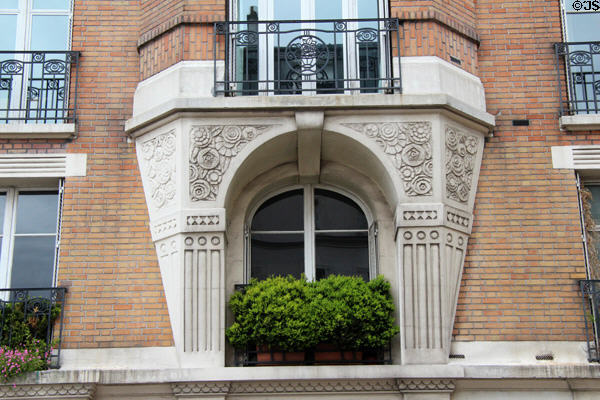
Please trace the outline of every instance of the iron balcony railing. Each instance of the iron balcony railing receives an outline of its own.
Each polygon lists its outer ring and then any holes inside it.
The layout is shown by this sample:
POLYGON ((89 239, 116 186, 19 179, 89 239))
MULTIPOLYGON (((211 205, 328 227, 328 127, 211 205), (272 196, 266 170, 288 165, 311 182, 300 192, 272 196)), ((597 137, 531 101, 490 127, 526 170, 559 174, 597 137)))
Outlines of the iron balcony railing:
POLYGON ((588 359, 591 362, 600 362, 599 341, 600 335, 600 280, 580 280, 579 282, 582 295, 582 302, 585 325, 585 333, 587 341, 588 359))
POLYGON ((561 115, 592 114, 600 113, 600 42, 570 42, 568 43, 555 43, 555 52, 557 76, 560 93, 561 103, 560 107, 561 115), (566 85, 562 75, 562 59, 565 63, 566 85))
POLYGON ((77 69, 79 57, 79 52, 73 51, 8 51, 0 50, 0 122, 8 123, 15 121, 21 121, 35 123, 72 123, 76 121, 77 83, 77 69), (74 74, 74 82, 70 81, 74 74))
POLYGON ((399 67, 393 65, 393 56, 398 56, 399 30, 399 20, 395 18, 382 19, 368 19, 218 22, 214 28, 214 70, 215 94, 240 95, 276 94, 280 95, 342 93, 354 92, 369 93, 392 93, 401 91, 401 81, 399 67), (225 68, 221 80, 217 69, 220 57, 224 57, 225 68))
POLYGON ((12 348, 17 348, 23 346, 23 341, 27 339, 25 330, 32 336, 28 339, 37 339, 45 343, 50 354, 50 368, 58 368, 60 364, 61 343, 63 326, 65 298, 67 289, 62 287, 54 287, 50 288, 36 288, 0 289, 0 345, 12 348))

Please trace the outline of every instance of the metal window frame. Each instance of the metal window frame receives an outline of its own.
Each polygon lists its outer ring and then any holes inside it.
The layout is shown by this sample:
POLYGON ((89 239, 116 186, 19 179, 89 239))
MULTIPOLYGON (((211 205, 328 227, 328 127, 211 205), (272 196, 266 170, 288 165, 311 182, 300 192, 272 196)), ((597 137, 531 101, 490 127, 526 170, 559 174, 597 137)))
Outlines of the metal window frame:
POLYGON ((368 240, 369 278, 374 280, 378 271, 377 261, 378 257, 377 234, 377 224, 370 210, 362 200, 354 194, 338 187, 318 184, 306 184, 289 186, 270 192, 256 201, 249 207, 249 211, 244 228, 244 258, 244 283, 249 283, 251 275, 251 233, 271 234, 282 233, 304 233, 304 272, 307 279, 312 282, 316 277, 316 261, 315 244, 316 232, 322 233, 362 232, 367 233, 368 240), (336 230, 315 230, 314 195, 316 189, 323 189, 337 193, 348 198, 357 204, 366 217, 368 229, 336 230), (272 198, 285 192, 302 189, 303 199, 303 215, 304 229, 300 231, 251 231, 252 219, 262 204, 272 198))
POLYGON ((62 179, 58 187, 43 186, 39 187, 8 187, 0 188, 0 192, 7 194, 4 212, 4 221, 2 235, 2 241, 0 257, 0 288, 7 288, 11 287, 12 267, 14 252, 14 243, 16 237, 55 236, 55 248, 53 260, 52 285, 55 285, 57 277, 58 257, 59 235, 62 206, 62 179), (23 192, 35 192, 40 191, 55 192, 57 196, 57 221, 55 233, 16 234, 16 227, 16 220, 19 194, 23 192))

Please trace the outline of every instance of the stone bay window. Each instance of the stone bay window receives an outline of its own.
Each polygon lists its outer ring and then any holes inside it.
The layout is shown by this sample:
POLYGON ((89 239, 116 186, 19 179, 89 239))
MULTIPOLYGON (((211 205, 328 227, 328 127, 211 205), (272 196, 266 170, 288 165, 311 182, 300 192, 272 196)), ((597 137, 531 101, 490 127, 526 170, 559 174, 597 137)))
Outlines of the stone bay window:
POLYGON ((447 363, 461 277, 473 218, 473 209, 485 139, 494 125, 494 117, 486 112, 482 82, 475 76, 437 57, 400 57, 397 51, 399 21, 387 18, 385 3, 371 0, 306 1, 242 0, 231 4, 232 21, 215 24, 215 60, 184 60, 139 83, 134 97, 133 114, 125 129, 134 140, 149 212, 151 232, 158 256, 179 366, 200 367, 234 365, 234 350, 226 343, 224 330, 232 321, 226 305, 236 286, 278 271, 315 279, 333 272, 371 278, 381 274, 391 283, 400 333, 391 343, 393 364, 447 363))

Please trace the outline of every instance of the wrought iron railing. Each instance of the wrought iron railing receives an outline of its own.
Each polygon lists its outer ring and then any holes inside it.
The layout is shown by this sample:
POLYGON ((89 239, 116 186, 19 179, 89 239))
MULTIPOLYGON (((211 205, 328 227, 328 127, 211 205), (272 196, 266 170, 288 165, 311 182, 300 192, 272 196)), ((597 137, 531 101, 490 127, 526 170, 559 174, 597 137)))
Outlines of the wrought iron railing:
POLYGON ((572 42, 568 43, 555 43, 555 52, 557 76, 561 102, 560 109, 561 115, 590 114, 600 113, 600 42, 572 42), (566 87, 561 68, 563 58, 565 61, 566 87))
POLYGON ((400 71, 394 70, 393 55, 398 56, 399 30, 399 20, 395 18, 388 19, 320 20, 219 22, 214 25, 215 94, 236 95, 257 95, 263 93, 284 95, 303 94, 347 93, 352 91, 364 93, 392 93, 401 91, 400 71), (220 56, 225 58, 224 78, 220 79, 217 66, 220 56))
POLYGON ((67 289, 62 287, 47 288, 0 289, 0 345, 13 348, 23 346, 25 340, 36 339, 44 342, 50 352, 50 368, 58 368, 60 361, 61 344, 64 314, 64 306, 67 289))
POLYGON ((71 123, 76 121, 76 110, 78 81, 76 72, 79 58, 79 52, 71 51, 6 51, 0 50, 0 122, 24 121, 34 123, 71 123), (70 81, 74 74, 74 82, 70 81))
POLYGON ((591 362, 600 362, 600 349, 599 345, 600 331, 600 280, 580 280, 579 283, 582 294, 585 332, 587 344, 588 356, 588 360, 591 362))

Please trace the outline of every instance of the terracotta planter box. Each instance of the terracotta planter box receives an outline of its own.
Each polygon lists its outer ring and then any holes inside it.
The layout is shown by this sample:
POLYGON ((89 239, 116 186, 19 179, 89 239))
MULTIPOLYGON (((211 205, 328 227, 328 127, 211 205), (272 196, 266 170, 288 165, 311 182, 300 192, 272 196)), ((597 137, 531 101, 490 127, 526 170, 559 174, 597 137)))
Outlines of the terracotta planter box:
POLYGON ((362 361, 363 357, 363 351, 349 351, 347 350, 343 351, 339 349, 336 345, 330 344, 319 344, 316 348, 314 353, 315 361, 329 361, 333 362, 346 361, 362 361))
POLYGON ((257 346, 257 361, 259 366, 262 363, 289 362, 296 363, 302 363, 305 359, 305 352, 286 352, 275 349, 271 349, 267 346, 257 346))

